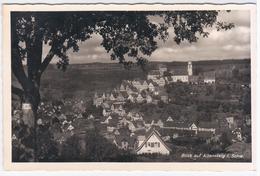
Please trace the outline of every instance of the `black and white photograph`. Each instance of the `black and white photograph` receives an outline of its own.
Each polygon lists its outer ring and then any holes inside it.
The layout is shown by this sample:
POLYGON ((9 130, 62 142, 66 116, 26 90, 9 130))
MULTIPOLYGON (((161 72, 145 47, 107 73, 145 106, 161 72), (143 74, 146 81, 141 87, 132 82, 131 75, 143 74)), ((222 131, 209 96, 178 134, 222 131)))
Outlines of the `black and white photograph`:
POLYGON ((254 122, 252 118, 252 93, 251 88, 252 80, 251 11, 236 9, 194 9, 152 10, 147 9, 129 10, 72 10, 60 11, 22 10, 10 12, 10 80, 11 84, 10 117, 6 117, 10 126, 11 163, 81 162, 86 163, 92 162, 131 163, 139 162, 152 163, 156 162, 165 163, 199 163, 203 162, 220 163, 252 163, 252 127, 254 122))

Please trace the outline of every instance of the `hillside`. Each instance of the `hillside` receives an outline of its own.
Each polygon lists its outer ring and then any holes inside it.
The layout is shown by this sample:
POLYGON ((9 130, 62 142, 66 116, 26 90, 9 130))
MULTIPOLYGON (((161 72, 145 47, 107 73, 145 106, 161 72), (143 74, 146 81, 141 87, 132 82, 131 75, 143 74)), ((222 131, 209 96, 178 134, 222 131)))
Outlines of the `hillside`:
MULTIPOLYGON (((49 65, 47 69, 44 73, 42 78, 41 87, 41 92, 43 100, 50 100, 64 98, 69 98, 76 97, 86 99, 91 98, 96 90, 98 92, 109 91, 113 89, 120 84, 122 80, 144 79, 149 71, 157 68, 159 64, 164 64, 170 69, 187 69, 187 62, 149 62, 146 66, 144 71, 139 67, 134 67, 129 70, 125 69, 122 65, 115 63, 101 63, 79 64, 73 64, 69 65, 67 70, 63 72, 57 69, 55 64, 49 65)), ((250 73, 250 59, 245 59, 243 60, 200 61, 193 62, 193 68, 194 72, 203 72, 215 70, 231 70, 235 66, 236 68, 245 69, 250 73)), ((16 85, 17 83, 15 79, 13 79, 12 84, 16 85)))

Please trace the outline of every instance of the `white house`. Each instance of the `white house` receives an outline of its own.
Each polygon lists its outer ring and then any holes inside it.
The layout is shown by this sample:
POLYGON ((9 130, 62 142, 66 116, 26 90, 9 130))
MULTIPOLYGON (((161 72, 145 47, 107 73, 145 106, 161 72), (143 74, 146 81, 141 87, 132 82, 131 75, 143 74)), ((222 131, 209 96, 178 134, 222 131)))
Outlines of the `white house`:
POLYGON ((100 123, 103 124, 108 124, 110 122, 108 121, 112 119, 112 117, 110 116, 102 122, 100 123))
POLYGON ((182 122, 178 122, 172 123, 173 122, 169 122, 165 124, 165 128, 171 129, 182 130, 191 130, 190 126, 191 124, 186 123, 182 122))
POLYGON ((233 136, 234 134, 235 139, 232 140, 235 141, 242 141, 242 133, 241 128, 238 128, 232 131, 233 136))
POLYGON ((113 132, 115 129, 115 127, 111 126, 107 126, 107 131, 109 132, 113 132))
POLYGON ((211 122, 201 122, 198 124, 197 131, 200 132, 209 132, 213 134, 217 133, 216 132, 216 127, 218 124, 217 122, 213 121, 211 122))
POLYGON ((104 92, 102 95, 102 99, 105 100, 106 98, 106 94, 104 92))
POLYGON ((251 116, 246 115, 245 118, 246 125, 249 125, 247 126, 251 125, 251 116))
POLYGON ((118 129, 115 129, 114 134, 116 135, 120 135, 120 131, 119 133, 118 129))
POLYGON ((227 117, 226 120, 228 124, 229 128, 234 128, 234 117, 227 117))
POLYGON ((133 115, 133 113, 132 112, 128 112, 127 117, 129 118, 127 119, 132 119, 133 115))
POLYGON ((108 98, 112 101, 116 100, 113 94, 111 92, 110 98, 108 98))
POLYGON ((139 92, 143 90, 148 89, 148 84, 146 80, 142 81, 133 81, 132 83, 133 85, 139 92))
POLYGON ((128 94, 132 94, 133 92, 133 90, 127 85, 125 89, 128 94))
POLYGON ((141 116, 139 113, 134 113, 136 114, 132 116, 131 120, 135 121, 142 120, 143 120, 142 114, 141 116))
POLYGON ((115 107, 113 103, 111 106, 111 111, 114 111, 115 109, 115 107))
POLYGON ((133 124, 134 123, 130 121, 125 118, 123 118, 123 119, 119 121, 119 126, 122 127, 127 126, 130 131, 134 132, 136 130, 136 126, 133 124))
POLYGON ((166 121, 168 122, 172 122, 173 120, 171 116, 169 116, 166 121))
POLYGON ((129 120, 128 125, 128 127, 131 132, 134 132, 136 129, 135 125, 131 122, 129 120))
POLYGON ((155 89, 155 87, 152 83, 151 81, 148 86, 149 91, 153 92, 155 89))
POLYGON ((153 93, 155 95, 159 95, 159 89, 156 87, 153 93))
POLYGON ((190 130, 195 131, 195 134, 197 134, 198 127, 193 123, 190 125, 190 130))
POLYGON ((122 127, 127 125, 129 121, 124 117, 124 119, 123 117, 120 121, 119 119, 119 125, 122 127))
POLYGON ((142 85, 142 89, 145 90, 143 89, 148 89, 148 85, 147 81, 144 81, 142 85))
POLYGON ((111 114, 111 110, 109 110, 103 109, 102 114, 104 116, 109 116, 111 114))
POLYGON ((172 123, 172 121, 168 121, 168 123, 166 123, 166 127, 163 128, 179 130, 184 131, 194 131, 196 135, 197 134, 200 132, 208 132, 212 134, 215 134, 216 130, 216 122, 201 122, 197 125, 194 123, 190 123, 178 122, 172 123))
POLYGON ((147 78, 147 80, 153 80, 158 79, 156 78, 160 76, 160 72, 157 70, 152 70, 148 73, 147 78))
POLYGON ((137 103, 141 103, 145 100, 144 99, 141 94, 138 94, 137 98, 136 99, 137 103))
POLYGON ((110 107, 109 103, 110 102, 106 101, 102 103, 102 108, 105 109, 109 109, 110 107))
POLYGON ((132 85, 138 89, 139 90, 142 85, 141 85, 140 81, 136 80, 138 81, 135 80, 133 82, 132 80, 132 85))
POLYGON ((117 108, 116 113, 121 116, 125 116, 126 115, 126 111, 123 109, 118 109, 117 108))
POLYGON ((101 98, 96 98, 96 96, 93 100, 93 105, 97 106, 96 107, 100 106, 103 102, 102 96, 101 98))
POLYGON ((171 75, 172 81, 172 82, 176 82, 180 81, 181 82, 185 82, 185 83, 189 81, 189 78, 188 77, 190 76, 186 75, 173 75, 172 77, 171 75))
POLYGON ((204 74, 204 78, 203 82, 207 84, 214 84, 216 80, 215 79, 215 72, 207 72, 205 73, 204 74))
POLYGON ((158 81, 157 79, 157 84, 161 87, 165 86, 166 82, 164 78, 161 77, 158 81))
POLYGON ((123 102, 125 99, 121 93, 117 96, 116 100, 120 102, 123 102))
POLYGON ((88 118, 90 120, 91 119, 95 119, 95 118, 91 113, 88 118))
POLYGON ((130 94, 127 99, 131 102, 134 103, 135 102, 135 98, 130 94))
POLYGON ((146 96, 146 101, 147 103, 151 103, 153 99, 151 99, 153 98, 149 95, 146 96))
POLYGON ((125 87, 122 83, 120 86, 120 91, 125 91, 125 87))
POLYGON ((71 131, 75 128, 71 125, 69 125, 67 129, 70 131, 71 131))
POLYGON ((209 84, 214 84, 215 82, 215 78, 213 78, 205 77, 204 79, 204 83, 209 84))
POLYGON ((156 153, 164 155, 169 155, 171 151, 171 150, 165 143, 162 139, 158 131, 154 130, 152 130, 152 132, 147 136, 139 136, 137 139, 137 146, 136 150, 135 150, 138 155, 143 154, 151 154, 156 153))

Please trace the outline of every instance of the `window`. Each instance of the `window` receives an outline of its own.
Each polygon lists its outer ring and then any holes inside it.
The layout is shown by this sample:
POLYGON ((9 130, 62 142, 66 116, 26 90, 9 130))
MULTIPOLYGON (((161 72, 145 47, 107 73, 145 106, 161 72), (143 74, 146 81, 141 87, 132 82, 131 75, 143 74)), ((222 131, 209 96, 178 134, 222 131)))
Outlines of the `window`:
POLYGON ((151 147, 154 147, 154 142, 151 142, 151 147))

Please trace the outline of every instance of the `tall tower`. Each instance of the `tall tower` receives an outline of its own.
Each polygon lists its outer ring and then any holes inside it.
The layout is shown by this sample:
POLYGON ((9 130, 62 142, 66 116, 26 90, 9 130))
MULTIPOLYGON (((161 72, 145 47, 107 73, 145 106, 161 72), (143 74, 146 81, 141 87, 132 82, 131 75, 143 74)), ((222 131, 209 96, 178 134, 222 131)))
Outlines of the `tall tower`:
POLYGON ((188 66, 187 70, 188 68, 187 72, 188 70, 188 75, 191 76, 193 75, 192 66, 192 62, 190 60, 188 63, 188 66))

